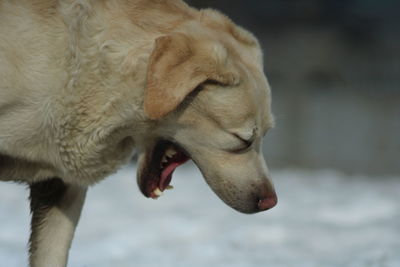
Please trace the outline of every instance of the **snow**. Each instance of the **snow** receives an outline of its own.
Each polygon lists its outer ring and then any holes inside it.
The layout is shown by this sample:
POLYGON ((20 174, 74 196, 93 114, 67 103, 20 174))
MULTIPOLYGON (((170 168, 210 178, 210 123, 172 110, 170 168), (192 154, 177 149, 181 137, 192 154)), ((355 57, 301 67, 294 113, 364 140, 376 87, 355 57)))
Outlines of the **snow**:
MULTIPOLYGON (((145 199, 138 190, 135 179, 136 170, 134 166, 125 167, 118 173, 90 189, 70 254, 69 267, 107 266, 136 267, 170 266, 177 267, 211 266, 216 267, 251 267, 255 266, 288 267, 400 267, 400 177, 381 177, 349 176, 336 171, 304 171, 289 169, 272 172, 279 199, 278 206, 269 211, 253 215, 240 214, 223 204, 210 190, 197 170, 191 164, 180 168, 174 176, 173 182, 175 189, 167 192, 158 200, 145 199)), ((29 232, 29 212, 27 199, 28 193, 24 186, 10 183, 0 183, 0 265, 10 267, 27 265, 26 243, 29 232)))

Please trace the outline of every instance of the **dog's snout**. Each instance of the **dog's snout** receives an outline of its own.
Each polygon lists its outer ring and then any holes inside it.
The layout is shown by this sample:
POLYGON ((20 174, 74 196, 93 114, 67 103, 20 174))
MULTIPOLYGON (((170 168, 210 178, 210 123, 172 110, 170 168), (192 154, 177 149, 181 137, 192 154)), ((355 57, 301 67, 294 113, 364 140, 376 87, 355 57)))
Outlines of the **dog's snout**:
POLYGON ((276 194, 270 194, 270 195, 262 197, 259 198, 258 203, 258 207, 259 211, 263 211, 268 210, 274 207, 277 203, 277 198, 276 194))

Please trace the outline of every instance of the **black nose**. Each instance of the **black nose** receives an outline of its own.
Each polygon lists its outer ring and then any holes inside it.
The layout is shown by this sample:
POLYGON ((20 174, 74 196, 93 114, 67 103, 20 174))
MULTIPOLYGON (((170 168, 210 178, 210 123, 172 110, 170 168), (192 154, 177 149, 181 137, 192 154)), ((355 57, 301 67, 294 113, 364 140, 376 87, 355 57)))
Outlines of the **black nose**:
POLYGON ((258 204, 258 208, 261 212, 262 211, 268 210, 274 207, 277 203, 277 198, 276 194, 270 194, 272 195, 267 195, 269 196, 259 198, 258 204))

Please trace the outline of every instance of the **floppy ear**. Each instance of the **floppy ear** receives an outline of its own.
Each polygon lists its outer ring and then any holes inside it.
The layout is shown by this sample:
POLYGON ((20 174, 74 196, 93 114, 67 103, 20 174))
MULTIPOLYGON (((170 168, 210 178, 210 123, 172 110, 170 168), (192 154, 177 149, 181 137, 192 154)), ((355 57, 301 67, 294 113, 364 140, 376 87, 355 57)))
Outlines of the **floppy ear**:
POLYGON ((158 119, 166 115, 172 111, 183 101, 186 96, 202 83, 208 80, 214 80, 224 84, 231 84, 235 82, 236 76, 232 73, 218 74, 216 61, 212 60, 212 56, 206 53, 196 53, 194 45, 186 35, 179 33, 157 38, 155 42, 155 47, 150 57, 147 72, 147 83, 144 94, 144 110, 147 116, 152 119, 158 119))

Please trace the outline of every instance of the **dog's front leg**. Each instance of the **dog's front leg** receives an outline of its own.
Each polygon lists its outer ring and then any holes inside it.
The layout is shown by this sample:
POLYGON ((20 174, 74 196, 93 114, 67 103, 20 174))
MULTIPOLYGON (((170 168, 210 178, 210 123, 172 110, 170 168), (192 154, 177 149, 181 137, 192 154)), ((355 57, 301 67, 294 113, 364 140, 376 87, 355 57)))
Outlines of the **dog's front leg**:
POLYGON ((30 267, 63 267, 67 265, 68 253, 76 226, 78 222, 85 197, 87 188, 74 185, 67 185, 60 179, 54 178, 46 181, 33 184, 30 187, 30 194, 32 218, 31 225, 30 248, 30 267))

